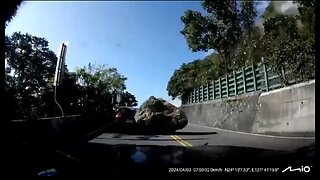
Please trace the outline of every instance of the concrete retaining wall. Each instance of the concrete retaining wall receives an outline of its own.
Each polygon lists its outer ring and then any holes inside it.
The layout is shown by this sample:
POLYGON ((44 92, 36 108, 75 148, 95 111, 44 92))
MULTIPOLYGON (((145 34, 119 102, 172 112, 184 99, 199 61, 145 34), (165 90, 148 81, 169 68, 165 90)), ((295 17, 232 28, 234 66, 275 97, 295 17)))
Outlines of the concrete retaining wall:
POLYGON ((199 103, 191 105, 185 105, 180 108, 185 112, 188 119, 189 123, 191 123, 209 126, 225 129, 244 132, 251 132, 253 124, 256 114, 252 112, 257 112, 258 99, 260 93, 252 93, 236 97, 199 103))
POLYGON ((270 92, 262 93, 259 98, 259 107, 256 118, 254 123, 253 132, 256 133, 262 133, 266 134, 281 133, 287 132, 288 133, 306 133, 315 132, 315 81, 310 81, 310 82, 299 84, 289 87, 284 88, 270 92))
POLYGON ((186 114, 190 123, 198 124, 236 131, 251 133, 269 134, 276 135, 297 135, 310 136, 314 135, 315 129, 315 108, 314 104, 315 92, 315 80, 309 82, 303 83, 273 91, 264 93, 257 92, 235 97, 218 100, 204 102, 193 104, 180 106, 186 114))

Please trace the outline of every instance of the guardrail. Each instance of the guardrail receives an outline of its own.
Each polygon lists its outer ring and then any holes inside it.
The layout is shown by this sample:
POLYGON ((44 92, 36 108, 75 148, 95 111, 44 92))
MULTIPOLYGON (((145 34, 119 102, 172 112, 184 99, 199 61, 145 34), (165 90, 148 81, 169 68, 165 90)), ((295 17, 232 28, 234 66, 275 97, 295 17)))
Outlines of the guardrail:
MULTIPOLYGON (((224 76, 198 87, 195 87, 191 93, 184 99, 182 99, 182 104, 188 104, 225 98, 229 97, 243 94, 255 91, 263 91, 265 92, 284 87, 284 84, 282 83, 280 78, 271 68, 264 64, 260 64, 256 66, 252 65, 250 66, 241 68, 230 73, 224 76)), ((290 85, 295 84, 302 81, 298 79, 289 71, 285 71, 283 68, 282 74, 288 81, 290 85)))

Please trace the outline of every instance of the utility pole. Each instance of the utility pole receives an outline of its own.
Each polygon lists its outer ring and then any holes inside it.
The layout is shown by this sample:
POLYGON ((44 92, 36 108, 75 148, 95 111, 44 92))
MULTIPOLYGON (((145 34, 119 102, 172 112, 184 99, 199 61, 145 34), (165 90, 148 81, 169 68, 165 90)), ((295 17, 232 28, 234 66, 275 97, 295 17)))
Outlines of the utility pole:
POLYGON ((61 49, 60 50, 60 54, 58 58, 56 68, 54 80, 54 98, 55 102, 59 108, 61 112, 63 118, 64 114, 62 107, 57 100, 57 87, 61 85, 62 84, 62 80, 64 71, 65 59, 67 50, 67 46, 66 43, 62 43, 61 49))

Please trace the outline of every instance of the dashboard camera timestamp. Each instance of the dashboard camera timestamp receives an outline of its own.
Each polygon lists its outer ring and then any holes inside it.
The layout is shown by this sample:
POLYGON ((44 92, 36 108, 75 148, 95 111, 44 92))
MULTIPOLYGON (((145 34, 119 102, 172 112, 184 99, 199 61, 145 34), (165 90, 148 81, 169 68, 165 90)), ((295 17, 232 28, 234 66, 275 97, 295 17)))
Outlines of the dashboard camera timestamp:
POLYGON ((223 172, 223 169, 221 168, 169 168, 169 171, 167 172, 171 173, 186 172, 201 173, 219 172, 223 172))

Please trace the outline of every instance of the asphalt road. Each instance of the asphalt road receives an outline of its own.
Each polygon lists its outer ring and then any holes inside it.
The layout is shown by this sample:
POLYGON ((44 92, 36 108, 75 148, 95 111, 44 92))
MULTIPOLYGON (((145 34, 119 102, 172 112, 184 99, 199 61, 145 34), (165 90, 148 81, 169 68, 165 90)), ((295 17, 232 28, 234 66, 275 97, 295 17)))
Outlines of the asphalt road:
POLYGON ((219 169, 232 167, 236 168, 241 167, 259 167, 263 168, 267 167, 278 168, 279 172, 289 166, 297 167, 306 166, 312 166, 315 157, 314 146, 315 139, 310 137, 306 138, 280 137, 257 135, 228 131, 214 128, 190 124, 188 126, 174 134, 163 135, 159 134, 140 134, 116 133, 106 132, 111 126, 101 128, 101 129, 91 133, 82 140, 53 149, 40 146, 26 145, 14 149, 12 159, 12 168, 14 171, 24 175, 28 174, 35 175, 42 171, 54 168, 60 176, 70 177, 99 175, 109 177, 111 175, 128 174, 132 175, 137 174, 149 174, 153 176, 169 173, 170 168, 176 167, 189 168, 187 167, 204 168, 215 168, 219 169))
POLYGON ((89 141, 89 143, 95 143, 113 145, 133 145, 142 146, 146 145, 167 146, 179 146, 190 147, 190 148, 204 145, 211 146, 233 146, 255 148, 271 150, 290 151, 307 146, 308 146, 316 142, 314 137, 282 137, 263 135, 256 135, 231 131, 224 130, 216 128, 209 127, 192 124, 188 124, 184 129, 178 130, 175 134, 167 135, 154 134, 152 135, 132 134, 118 133, 104 133, 97 137, 89 141))
POLYGON ((74 177, 86 175, 89 177, 100 175, 110 177, 110 175, 129 174, 149 174, 154 176, 168 173, 168 170, 173 167, 197 167, 201 168, 246 167, 273 167, 282 170, 290 166, 294 167, 309 166, 314 164, 315 155, 314 148, 315 138, 307 137, 309 138, 278 137, 248 134, 223 130, 214 128, 190 124, 182 130, 178 130, 175 134, 164 135, 158 134, 141 134, 115 133, 105 132, 112 127, 108 124, 100 129, 87 135, 76 142, 52 148, 51 146, 47 147, 40 144, 24 144, 20 146, 12 148, 10 157, 9 170, 11 176, 19 174, 24 175, 36 175, 41 171, 54 168, 58 172, 58 176, 74 177))

